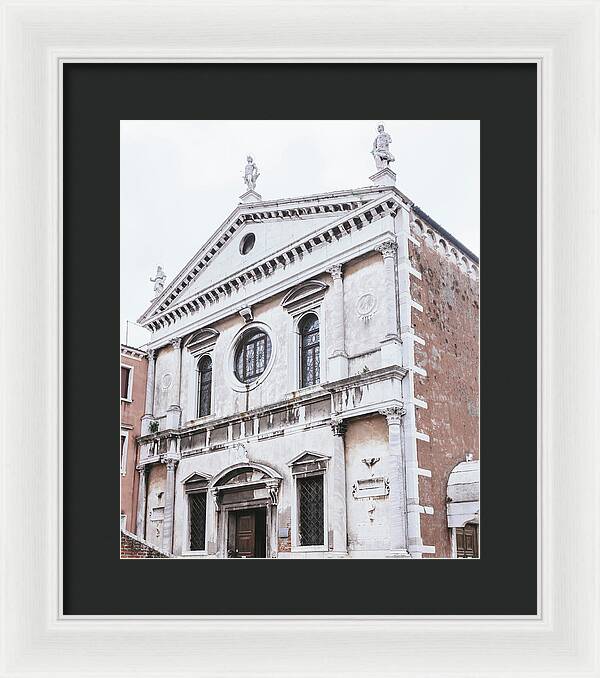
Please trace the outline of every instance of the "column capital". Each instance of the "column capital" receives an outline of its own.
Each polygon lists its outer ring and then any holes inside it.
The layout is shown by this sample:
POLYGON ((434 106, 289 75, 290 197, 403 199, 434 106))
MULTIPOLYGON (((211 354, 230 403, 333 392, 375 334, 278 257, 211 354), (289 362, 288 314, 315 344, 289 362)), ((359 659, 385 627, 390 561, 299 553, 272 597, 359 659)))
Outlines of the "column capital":
POLYGON ((171 457, 166 457, 163 461, 163 463, 165 463, 167 468, 167 472, 170 471, 174 471, 176 468, 179 461, 178 459, 171 457))
POLYGON ((179 349, 181 345, 181 341, 182 341, 181 337, 176 337, 169 340, 170 344, 176 349, 179 349))
POLYGON ((137 467, 136 465, 136 469, 140 474, 140 475, 144 474, 146 470, 146 465, 138 465, 137 467))
POLYGON ((326 270, 332 277, 334 281, 336 280, 340 280, 343 278, 343 274, 342 270, 343 264, 335 264, 326 269, 326 270))
POLYGON ((330 421, 330 425, 334 436, 343 436, 346 429, 346 425, 341 416, 333 415, 330 421))
POLYGON ((403 405, 401 406, 394 406, 378 410, 381 415, 386 417, 389 426, 395 424, 400 424, 402 417, 406 414, 406 410, 403 405))
POLYGON ((148 359, 151 361, 155 359, 156 351, 155 349, 147 349, 147 351, 148 359))
POLYGON ((272 505, 275 506, 278 504, 278 496, 280 484, 280 480, 273 478, 274 479, 269 479, 264 483, 268 491, 270 500, 272 505))
POLYGON ((397 248, 397 242, 391 239, 383 242, 376 246, 375 245, 375 250, 380 252, 384 259, 394 256, 397 248))

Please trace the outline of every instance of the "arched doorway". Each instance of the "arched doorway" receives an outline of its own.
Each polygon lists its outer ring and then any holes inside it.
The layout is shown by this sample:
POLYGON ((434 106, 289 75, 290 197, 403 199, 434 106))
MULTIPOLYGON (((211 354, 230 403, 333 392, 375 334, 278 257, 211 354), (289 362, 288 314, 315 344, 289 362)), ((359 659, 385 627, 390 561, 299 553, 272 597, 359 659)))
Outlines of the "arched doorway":
POLYGON ((217 536, 219 556, 225 558, 258 558, 277 557, 277 508, 279 488, 282 478, 277 472, 263 465, 246 462, 226 469, 215 477, 211 484, 216 516, 215 525, 217 536))

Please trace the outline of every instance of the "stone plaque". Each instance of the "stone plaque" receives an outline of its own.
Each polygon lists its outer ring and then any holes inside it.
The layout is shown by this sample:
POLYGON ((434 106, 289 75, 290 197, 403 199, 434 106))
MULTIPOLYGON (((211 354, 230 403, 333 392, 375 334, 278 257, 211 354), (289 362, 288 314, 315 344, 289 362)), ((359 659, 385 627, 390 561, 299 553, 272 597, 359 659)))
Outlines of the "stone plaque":
POLYGON ((353 497, 356 499, 379 497, 383 497, 389 495, 389 482, 387 478, 381 477, 375 477, 367 479, 358 480, 354 483, 352 491, 353 497))

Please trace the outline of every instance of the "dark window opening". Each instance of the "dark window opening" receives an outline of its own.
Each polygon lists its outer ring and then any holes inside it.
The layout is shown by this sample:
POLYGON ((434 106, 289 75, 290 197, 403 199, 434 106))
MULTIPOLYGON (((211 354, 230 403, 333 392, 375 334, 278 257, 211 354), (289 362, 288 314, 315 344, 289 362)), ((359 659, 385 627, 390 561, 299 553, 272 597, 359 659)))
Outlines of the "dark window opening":
POLYGON ((324 516, 323 493, 323 475, 320 474, 297 479, 299 515, 299 541, 301 546, 324 545, 324 516))
POLYGON ((477 558, 479 554, 478 551, 478 525, 469 523, 462 527, 455 528, 456 532, 456 548, 457 558, 477 558))
POLYGON ((196 492, 188 495, 189 499, 190 523, 190 551, 201 551, 205 550, 206 514, 206 492, 196 492))
POLYGON ((198 409, 197 416, 201 417, 209 415, 211 411, 212 369, 212 361, 209 356, 205 356, 198 362, 198 409))
POLYGON ((271 356, 271 341, 268 335, 264 332, 260 330, 251 331, 244 335, 237 349, 235 359, 235 373, 237 378, 242 382, 247 383, 253 381, 264 372, 271 356))
POLYGON ((317 316, 313 314, 309 314, 302 319, 299 326, 301 353, 301 387, 306 387, 314 385, 318 383, 320 378, 320 350, 319 321, 317 316))
POLYGON ((121 366, 121 399, 129 399, 130 374, 131 370, 127 367, 121 366))
POLYGON ((255 244, 255 236, 253 233, 249 233, 245 235, 240 244, 240 251, 243 256, 250 252, 253 248, 255 244))

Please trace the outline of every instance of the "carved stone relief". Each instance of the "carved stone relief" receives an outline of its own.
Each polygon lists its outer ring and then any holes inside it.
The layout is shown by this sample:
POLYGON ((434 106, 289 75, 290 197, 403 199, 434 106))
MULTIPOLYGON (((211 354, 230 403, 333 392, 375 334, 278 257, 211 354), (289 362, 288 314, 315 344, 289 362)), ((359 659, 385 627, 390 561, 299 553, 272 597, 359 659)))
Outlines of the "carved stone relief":
POLYGON ((377 310, 377 298, 373 292, 367 292, 358 297, 356 304, 356 313, 360 319, 367 320, 375 314, 377 310))

